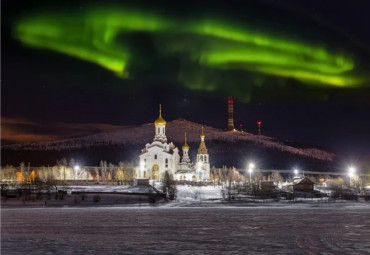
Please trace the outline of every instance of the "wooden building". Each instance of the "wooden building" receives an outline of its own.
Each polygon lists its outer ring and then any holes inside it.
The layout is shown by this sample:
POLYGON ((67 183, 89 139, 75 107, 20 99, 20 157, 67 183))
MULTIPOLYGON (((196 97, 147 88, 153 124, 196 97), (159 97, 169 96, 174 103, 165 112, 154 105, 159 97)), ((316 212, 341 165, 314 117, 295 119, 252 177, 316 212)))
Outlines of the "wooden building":
POLYGON ((293 191, 302 192, 312 192, 314 189, 314 185, 315 183, 308 178, 306 177, 302 177, 304 178, 297 178, 293 180, 293 191))

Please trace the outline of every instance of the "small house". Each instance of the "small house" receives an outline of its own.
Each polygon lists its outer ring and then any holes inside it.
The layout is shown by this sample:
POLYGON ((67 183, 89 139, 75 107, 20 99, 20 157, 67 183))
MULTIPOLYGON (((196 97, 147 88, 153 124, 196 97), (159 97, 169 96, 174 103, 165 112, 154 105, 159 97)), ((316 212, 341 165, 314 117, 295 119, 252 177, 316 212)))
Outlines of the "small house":
POLYGON ((312 192, 314 189, 314 185, 315 183, 308 178, 307 177, 303 177, 301 178, 295 178, 293 181, 293 191, 304 192, 312 192))

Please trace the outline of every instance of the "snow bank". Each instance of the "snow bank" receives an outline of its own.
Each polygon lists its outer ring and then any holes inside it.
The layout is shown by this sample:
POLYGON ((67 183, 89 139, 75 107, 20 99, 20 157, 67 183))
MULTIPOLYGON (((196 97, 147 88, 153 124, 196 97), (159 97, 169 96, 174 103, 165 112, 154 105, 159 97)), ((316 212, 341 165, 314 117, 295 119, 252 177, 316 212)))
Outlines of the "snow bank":
POLYGON ((198 187, 187 185, 178 185, 177 188, 177 201, 181 202, 188 201, 201 201, 208 200, 221 199, 222 197, 222 191, 221 193, 222 187, 220 186, 204 186, 198 187))

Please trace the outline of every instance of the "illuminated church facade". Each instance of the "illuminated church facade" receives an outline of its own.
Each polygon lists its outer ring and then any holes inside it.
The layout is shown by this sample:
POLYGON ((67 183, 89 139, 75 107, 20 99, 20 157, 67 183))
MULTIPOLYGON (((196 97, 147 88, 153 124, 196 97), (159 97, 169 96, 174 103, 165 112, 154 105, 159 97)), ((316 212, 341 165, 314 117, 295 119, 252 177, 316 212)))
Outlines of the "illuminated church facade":
POLYGON ((166 122, 162 116, 161 108, 160 106, 159 116, 154 123, 154 137, 152 142, 145 145, 145 148, 143 148, 139 157, 139 164, 138 177, 154 180, 162 180, 166 171, 173 176, 175 180, 182 181, 208 181, 210 178, 210 170, 209 155, 204 141, 205 137, 202 127, 201 139, 197 155, 197 161, 195 164, 191 162, 189 155, 189 150, 190 148, 186 140, 186 132, 185 135, 185 141, 182 147, 182 157, 180 158, 179 150, 172 142, 168 142, 166 135, 166 122))

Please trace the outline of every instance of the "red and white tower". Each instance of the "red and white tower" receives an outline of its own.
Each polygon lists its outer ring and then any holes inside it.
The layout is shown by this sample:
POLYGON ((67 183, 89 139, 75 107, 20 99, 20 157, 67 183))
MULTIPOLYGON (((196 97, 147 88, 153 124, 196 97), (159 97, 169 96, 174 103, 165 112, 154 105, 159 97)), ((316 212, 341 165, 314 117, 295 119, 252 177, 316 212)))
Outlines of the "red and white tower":
POLYGON ((261 129, 262 121, 257 121, 258 131, 258 135, 261 135, 261 129))
POLYGON ((233 108, 233 98, 232 96, 228 96, 228 130, 234 130, 234 125, 233 108))

